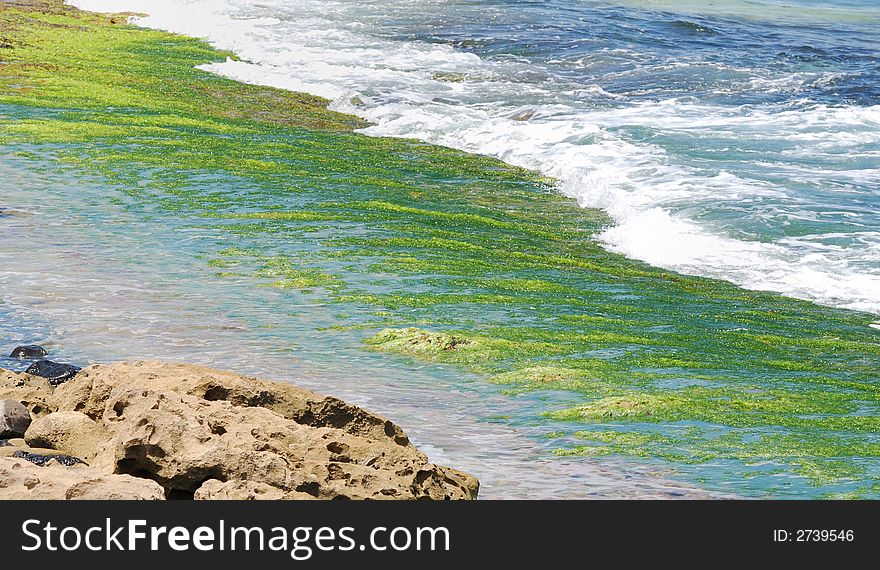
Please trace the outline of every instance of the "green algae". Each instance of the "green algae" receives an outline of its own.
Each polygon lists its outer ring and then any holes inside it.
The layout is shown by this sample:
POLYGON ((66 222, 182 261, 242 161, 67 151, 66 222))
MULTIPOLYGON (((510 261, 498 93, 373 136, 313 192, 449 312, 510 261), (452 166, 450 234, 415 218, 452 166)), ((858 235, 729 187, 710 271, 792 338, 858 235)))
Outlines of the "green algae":
POLYGON ((35 160, 48 156, 106 184, 156 216, 179 216, 219 236, 217 249, 202 256, 221 278, 246 279, 300 302, 304 292, 341 310, 317 326, 326 331, 358 331, 368 349, 412 359, 459 366, 480 374, 522 400, 534 394, 532 420, 547 423, 560 455, 624 456, 666 461, 682 468, 722 462, 745 478, 752 466, 768 463, 781 480, 797 475, 817 486, 817 495, 880 497, 880 459, 877 446, 880 333, 868 327, 875 316, 820 307, 767 292, 746 291, 720 281, 676 275, 606 252, 591 238, 610 222, 602 212, 581 209, 552 190, 550 180, 494 160, 412 141, 365 137, 352 131, 366 125, 361 119, 327 110, 325 99, 224 80, 195 67, 232 56, 193 39, 132 27, 122 17, 90 15, 48 0, 26 10, 9 3, 0 4, 0 21, 12 47, 0 51, 0 145, 35 160))

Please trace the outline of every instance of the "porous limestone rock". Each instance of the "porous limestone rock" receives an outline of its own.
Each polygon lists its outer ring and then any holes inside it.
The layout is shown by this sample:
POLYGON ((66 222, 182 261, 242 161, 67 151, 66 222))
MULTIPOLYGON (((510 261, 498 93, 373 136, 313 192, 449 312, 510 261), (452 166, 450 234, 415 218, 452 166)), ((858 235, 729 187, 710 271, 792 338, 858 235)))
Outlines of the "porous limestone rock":
POLYGON ((194 396, 210 401, 226 401, 239 407, 262 407, 289 419, 316 427, 331 427, 341 429, 349 433, 382 439, 393 438, 399 445, 408 445, 409 441, 403 430, 390 421, 334 397, 323 396, 293 385, 263 380, 201 366, 155 362, 124 362, 105 365, 95 365, 85 368, 77 375, 77 382, 63 384, 56 390, 54 401, 58 408, 75 409, 95 418, 103 412, 103 403, 113 388, 122 385, 148 386, 153 389, 171 391, 194 396))
POLYGON ((0 499, 31 499, 46 500, 50 499, 129 500, 164 500, 164 489, 154 481, 123 475, 103 474, 85 466, 65 467, 53 462, 41 467, 22 459, 0 457, 0 499))
POLYGON ((8 399, 18 401, 27 407, 32 417, 37 417, 46 413, 50 410, 48 400, 53 396, 53 386, 44 378, 37 376, 0 369, 0 400, 8 399))
POLYGON ((94 457, 98 445, 106 440, 106 435, 103 429, 93 420, 81 412, 66 410, 51 413, 36 420, 31 424, 24 436, 25 441, 32 447, 51 449, 78 457, 88 462, 94 457))
POLYGON ((158 482, 168 498, 241 499, 349 498, 354 499, 471 499, 477 497, 478 481, 470 475, 434 464, 410 443, 404 432, 390 421, 350 404, 289 385, 269 382, 198 366, 149 362, 88 366, 73 379, 55 389, 47 407, 52 411, 28 430, 27 442, 86 458, 91 468, 102 474, 125 474, 158 482))
POLYGON ((287 492, 267 484, 248 481, 232 481, 224 482, 214 479, 209 479, 197 489, 194 496, 195 500, 267 500, 314 499, 316 498, 306 493, 296 492, 287 492))
POLYGON ((210 402, 192 396, 142 389, 118 389, 108 400, 102 421, 112 435, 109 442, 95 457, 94 464, 107 470, 154 478, 171 493, 193 493, 208 479, 262 483, 287 492, 295 491, 323 498, 373 498, 400 497, 469 498, 468 483, 465 477, 446 477, 412 446, 401 446, 391 438, 376 440, 353 435, 337 429, 300 424, 260 407, 237 407, 222 401, 210 402))

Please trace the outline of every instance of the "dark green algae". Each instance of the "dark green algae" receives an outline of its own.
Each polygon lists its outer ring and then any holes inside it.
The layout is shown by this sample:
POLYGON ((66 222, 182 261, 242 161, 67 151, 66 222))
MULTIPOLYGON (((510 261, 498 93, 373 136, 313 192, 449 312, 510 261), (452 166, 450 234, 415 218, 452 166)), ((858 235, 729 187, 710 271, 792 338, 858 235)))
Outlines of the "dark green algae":
POLYGON ((877 497, 880 492, 879 332, 868 327, 875 317, 739 288, 721 281, 682 276, 605 252, 592 237, 610 222, 600 211, 582 209, 553 190, 551 181, 491 159, 407 140, 365 137, 352 131, 366 124, 358 118, 328 111, 322 98, 233 82, 194 68, 230 56, 200 41, 129 26, 122 17, 88 15, 51 0, 0 4, 0 22, 5 48, 0 49, 0 141, 9 153, 55 162, 108 185, 107 199, 156 216, 179 216, 220 236, 218 247, 201 260, 223 276, 284 289, 291 303, 335 303, 340 309, 325 328, 360 332, 367 348, 480 373, 516 398, 536 407, 532 421, 546 425, 558 455, 621 455, 664 464, 712 488, 725 476, 743 494, 807 493, 812 496, 877 497))

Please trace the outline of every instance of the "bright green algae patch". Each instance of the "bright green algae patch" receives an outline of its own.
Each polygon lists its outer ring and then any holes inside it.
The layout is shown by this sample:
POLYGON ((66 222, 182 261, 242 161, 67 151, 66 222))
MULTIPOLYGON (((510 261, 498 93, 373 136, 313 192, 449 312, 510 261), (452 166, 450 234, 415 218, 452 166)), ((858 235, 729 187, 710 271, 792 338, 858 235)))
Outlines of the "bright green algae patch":
POLYGON ((668 463, 692 478, 754 494, 805 493, 876 497, 880 488, 880 411, 878 404, 880 332, 869 328, 872 316, 820 307, 768 293, 746 291, 718 281, 680 276, 608 253, 590 238, 609 221, 599 212, 583 209, 553 192, 545 179, 496 161, 411 141, 365 137, 353 132, 363 121, 326 110, 321 98, 232 82, 195 69, 197 65, 230 57, 196 40, 130 27, 120 18, 88 15, 55 2, 34 0, 26 11, 8 2, 0 5, 3 45, 0 49, 0 142, 11 152, 55 159, 112 186, 107 197, 158 216, 180 216, 219 236, 217 249, 204 253, 204 262, 222 276, 280 289, 292 304, 333 303, 340 309, 324 328, 360 331, 367 348, 479 372, 534 410, 532 420, 547 424, 557 454, 591 456, 621 455, 668 463))

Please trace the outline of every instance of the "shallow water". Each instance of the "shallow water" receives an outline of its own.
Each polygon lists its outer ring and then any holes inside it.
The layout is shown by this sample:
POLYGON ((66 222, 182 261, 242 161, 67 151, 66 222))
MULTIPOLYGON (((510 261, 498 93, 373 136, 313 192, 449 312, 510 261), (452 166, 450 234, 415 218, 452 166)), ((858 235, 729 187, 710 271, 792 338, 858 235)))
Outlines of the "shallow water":
MULTIPOLYGON (((668 469, 618 461, 593 462, 552 457, 541 435, 549 429, 534 422, 530 402, 512 400, 484 383, 470 381, 461 371, 390 362, 388 358, 361 350, 360 336, 315 332, 339 307, 304 306, 299 311, 278 289, 253 287, 251 282, 236 283, 216 276, 216 271, 197 260, 198 255, 214 250, 219 237, 208 230, 193 229, 192 222, 172 216, 155 216, 150 207, 133 204, 121 192, 80 179, 76 173, 53 164, 9 157, 0 158, 0 202, 7 210, 0 222, 0 351, 4 356, 17 344, 41 343, 56 360, 81 364, 148 358, 207 365, 289 382, 342 398, 393 418, 434 461, 469 471, 481 478, 481 498, 697 497, 709 495, 692 486, 667 479, 668 469)), ((0 367, 19 370, 27 363, 0 357, 0 367)))
POLYGON ((880 7, 872 1, 669 1, 631 2, 494 0, 485 2, 423 1, 207 0, 189 1, 79 0, 74 4, 90 9, 127 9, 151 14, 141 24, 203 37, 243 58, 207 68, 239 80, 317 93, 335 100, 335 107, 373 120, 372 134, 411 137, 494 156, 559 178, 562 190, 586 206, 605 208, 617 223, 602 236, 610 250, 685 273, 724 278, 749 288, 776 291, 830 305, 880 313, 880 7))
MULTIPOLYGON (((157 103, 156 92, 142 91, 149 103, 128 108, 111 83, 112 112, 83 98, 40 99, 36 108, 5 98, 0 113, 7 150, 0 201, 3 242, 0 319, 10 343, 48 341, 58 356, 82 362, 147 356, 210 364, 305 384, 386 413, 402 424, 435 459, 473 471, 485 481, 487 496, 651 496, 682 492, 671 477, 720 492, 795 497, 854 492, 874 497, 880 488, 876 385, 877 337, 869 316, 823 308, 651 269, 596 248, 591 233, 607 222, 593 210, 580 210, 531 178, 490 161, 409 143, 294 129, 214 130, 203 113, 157 103), (434 358, 479 369, 505 388, 485 384, 486 377, 363 350, 362 340, 385 326, 416 326, 510 344, 483 363, 469 362, 467 349, 434 358), (658 417, 580 417, 566 412, 607 397, 671 399, 658 417), (556 451, 604 455, 602 460, 553 458, 556 451), (552 368, 552 374, 532 380, 535 366, 552 368)), ((471 53, 491 45, 436 39, 413 43, 403 30, 424 28, 434 13, 382 15, 383 4, 347 3, 319 16, 339 19, 360 39, 371 13, 384 22, 367 60, 382 66, 388 57, 405 69, 350 63, 310 77, 308 64, 296 79, 322 78, 307 90, 359 87, 359 105, 343 93, 334 104, 363 114, 393 112, 370 133, 421 123, 421 114, 442 111, 445 136, 465 135, 477 145, 493 140, 509 161, 541 155, 585 173, 601 145, 623 149, 619 131, 583 120, 583 115, 638 118, 640 104, 605 104, 555 115, 535 86, 563 84, 547 74, 536 76, 530 52, 507 58, 511 9, 480 24, 505 31, 494 55, 471 53), (439 53, 454 65, 426 77, 425 65, 439 53), (477 81, 473 74, 489 61, 496 74, 477 81), (523 89, 523 99, 507 103, 511 84, 523 89), (363 8, 365 21, 346 19, 352 7, 363 8), (496 97, 490 105, 473 98, 496 97)), ((233 97, 239 88, 191 68, 215 53, 175 58, 196 43, 154 34, 162 43, 116 47, 145 75, 169 71, 161 92, 204 83, 233 97)), ((247 34, 291 28, 285 41, 307 33, 283 20, 233 20, 201 11, 187 22, 231 27, 223 38, 243 41, 237 52, 267 46, 247 34)), ((724 256, 728 242, 699 232, 675 244, 711 244, 715 258, 724 256)), ((291 87, 290 63, 303 54, 292 51, 272 79, 291 87)), ((229 62, 211 70, 267 72, 267 66, 229 62)), ((686 186, 671 182, 662 188, 701 208, 686 186)), ((72 34, 57 49, 78 51, 85 39, 72 34)), ((673 180, 678 170, 654 167, 655 181, 673 180)), ((675 102, 658 103, 671 108, 668 120, 683 122, 675 102)), ((696 81, 681 88, 710 98, 696 81)), ((524 17, 554 5, 530 3, 524 17)), ((627 231, 621 219, 603 238, 627 231)), ((630 166, 624 161, 605 170, 613 175, 630 166)), ((536 33, 526 17, 521 33, 536 33)), ((632 191, 609 180, 607 189, 632 191)), ((459 3, 429 4, 442 11, 459 3)), ((491 2, 468 7, 488 11, 491 2)))

